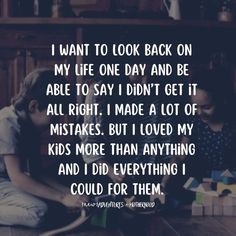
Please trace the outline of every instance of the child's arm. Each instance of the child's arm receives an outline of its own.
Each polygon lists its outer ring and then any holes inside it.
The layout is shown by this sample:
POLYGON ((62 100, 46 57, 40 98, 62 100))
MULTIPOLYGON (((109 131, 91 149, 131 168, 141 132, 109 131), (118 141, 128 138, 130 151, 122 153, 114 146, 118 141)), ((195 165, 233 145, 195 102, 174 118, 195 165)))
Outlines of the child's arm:
POLYGON ((72 196, 71 194, 65 193, 56 189, 50 187, 41 183, 26 175, 21 168, 21 165, 20 160, 17 156, 13 155, 5 155, 4 158, 8 174, 12 182, 12 184, 26 192, 30 193, 36 196, 55 201, 61 203, 67 207, 74 208, 80 208, 82 204, 82 202, 86 202, 87 200, 85 197, 81 196, 72 196))
POLYGON ((107 174, 110 179, 115 183, 120 183, 124 180, 125 176, 120 174, 119 175, 115 175, 114 172, 114 170, 112 166, 104 159, 100 159, 95 162, 98 164, 103 163, 107 164, 108 168, 108 174, 107 174))
MULTIPOLYGON (((186 157, 186 155, 180 155, 176 156, 173 156, 170 161, 170 164, 178 163, 177 164, 183 161, 184 161, 184 160, 186 157)), ((165 188, 168 183, 169 179, 170 181, 171 175, 166 175, 162 178, 162 182, 161 185, 165 188)), ((183 136, 181 142, 183 144, 188 144, 189 142, 189 138, 185 136, 183 136)))
POLYGON ((40 175, 39 180, 51 187, 55 189, 64 193, 70 193, 70 189, 67 187, 54 180, 54 179, 48 176, 41 176, 40 175))

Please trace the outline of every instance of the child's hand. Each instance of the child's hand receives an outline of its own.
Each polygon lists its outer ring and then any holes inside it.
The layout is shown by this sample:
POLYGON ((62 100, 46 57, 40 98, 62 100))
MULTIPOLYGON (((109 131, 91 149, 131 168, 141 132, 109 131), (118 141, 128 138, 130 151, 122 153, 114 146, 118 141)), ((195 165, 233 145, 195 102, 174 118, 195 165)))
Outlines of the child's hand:
POLYGON ((61 203, 65 206, 69 208, 80 208, 82 207, 82 203, 87 202, 89 201, 88 197, 84 196, 77 196, 79 195, 74 196, 70 194, 64 194, 64 196, 62 198, 61 203))
POLYGON ((110 179, 115 183, 120 183, 124 180, 125 176, 126 175, 118 174, 120 175, 115 175, 114 172, 114 170, 112 166, 103 159, 101 159, 96 162, 98 163, 103 163, 101 164, 105 163, 108 167, 108 174, 107 174, 110 179))
POLYGON ((118 174, 120 175, 116 175, 114 174, 114 170, 109 164, 108 171, 108 175, 110 178, 114 183, 120 183, 124 180, 125 176, 126 175, 118 174))

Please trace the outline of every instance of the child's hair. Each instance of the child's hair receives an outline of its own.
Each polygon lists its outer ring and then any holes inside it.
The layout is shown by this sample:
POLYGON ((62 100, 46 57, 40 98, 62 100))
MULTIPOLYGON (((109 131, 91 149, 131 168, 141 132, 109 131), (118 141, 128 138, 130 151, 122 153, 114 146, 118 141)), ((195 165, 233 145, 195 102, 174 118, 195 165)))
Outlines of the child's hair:
POLYGON ((40 110, 43 110, 47 108, 48 104, 56 104, 60 103, 65 104, 69 102, 69 98, 64 96, 55 96, 51 95, 47 96, 46 94, 47 88, 49 84, 66 84, 66 81, 64 77, 60 76, 56 76, 54 75, 54 71, 46 68, 40 68, 42 69, 37 69, 28 74, 22 82, 20 90, 18 94, 12 99, 12 103, 16 110, 22 111, 20 110, 28 111, 28 106, 31 100, 37 100, 39 107, 40 110))

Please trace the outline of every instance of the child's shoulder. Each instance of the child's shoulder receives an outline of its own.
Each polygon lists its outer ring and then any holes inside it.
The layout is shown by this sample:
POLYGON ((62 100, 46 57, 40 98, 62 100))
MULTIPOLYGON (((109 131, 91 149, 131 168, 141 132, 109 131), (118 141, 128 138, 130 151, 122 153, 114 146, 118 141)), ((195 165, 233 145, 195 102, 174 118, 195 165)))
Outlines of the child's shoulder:
POLYGON ((19 139, 21 132, 21 127, 19 123, 17 114, 15 112, 14 107, 6 107, 0 110, 0 156, 1 156, 5 154, 14 154, 18 153, 18 147, 19 139))
POLYGON ((8 106, 10 107, 6 107, 0 110, 0 132, 5 131, 8 129, 13 129, 17 131, 21 130, 20 129, 20 125, 18 117, 13 106, 8 106))

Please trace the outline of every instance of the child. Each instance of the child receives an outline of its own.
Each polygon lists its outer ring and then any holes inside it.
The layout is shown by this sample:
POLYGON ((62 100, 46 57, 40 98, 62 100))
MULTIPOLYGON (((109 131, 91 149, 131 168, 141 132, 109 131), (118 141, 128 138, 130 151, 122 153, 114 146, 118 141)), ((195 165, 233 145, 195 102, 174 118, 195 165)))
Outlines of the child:
POLYGON ((66 188, 44 176, 41 176, 41 172, 39 158, 39 136, 41 131, 48 127, 50 123, 54 121, 54 117, 47 115, 47 108, 48 104, 65 103, 65 97, 59 96, 46 96, 46 91, 48 84, 65 84, 65 79, 59 76, 55 77, 53 71, 46 69, 37 69, 28 75, 23 82, 20 92, 13 101, 13 105, 0 110, 0 224, 5 225, 20 225, 32 227, 38 227, 42 223, 47 212, 48 206, 43 199, 58 202, 69 208, 77 209, 81 207, 82 202, 86 202, 86 198, 82 196, 72 196, 66 188), (26 174, 26 163, 29 163, 30 175, 26 174))
MULTIPOLYGON (((197 116, 192 119, 193 126, 192 135, 190 136, 184 136, 182 139, 182 143, 194 143, 195 145, 196 152, 194 157, 176 156, 172 158, 171 162, 181 162, 185 161, 190 165, 185 167, 188 168, 189 176, 199 177, 200 178, 209 176, 212 170, 223 170, 228 168, 233 169, 235 168, 236 148, 235 150, 236 142, 236 128, 235 121, 232 117, 234 107, 229 107, 230 102, 227 97, 230 98, 230 94, 225 91, 221 78, 223 74, 219 71, 205 70, 195 75, 194 82, 198 83, 196 95, 191 97, 192 103, 197 104, 197 116), (229 109, 232 112, 230 116, 229 109)), ((171 176, 165 176, 162 181, 163 188, 164 186, 165 188, 171 176)))

